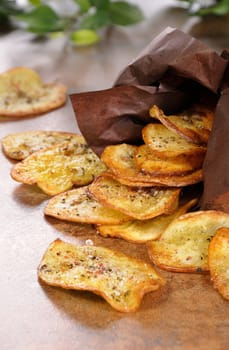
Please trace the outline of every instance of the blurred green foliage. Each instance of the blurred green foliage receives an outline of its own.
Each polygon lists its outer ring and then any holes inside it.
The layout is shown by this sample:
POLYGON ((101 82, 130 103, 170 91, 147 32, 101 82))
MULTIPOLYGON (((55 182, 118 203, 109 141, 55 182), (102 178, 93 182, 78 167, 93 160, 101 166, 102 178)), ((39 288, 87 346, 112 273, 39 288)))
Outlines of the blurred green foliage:
POLYGON ((194 15, 200 16, 213 15, 221 16, 228 15, 229 13, 229 0, 177 0, 185 4, 189 12, 189 14, 194 15))
MULTIPOLYGON (((0 0, 0 28, 11 27, 19 27, 34 33, 39 36, 49 35, 54 36, 60 33, 67 36, 72 43, 76 45, 89 45, 97 43, 100 39, 99 34, 99 29, 113 25, 126 26, 135 24, 141 21, 144 17, 141 9, 137 6, 126 1, 110 0, 68 0, 68 4, 70 4, 73 9, 70 14, 63 14, 55 9, 60 5, 60 0, 28 0, 24 6, 19 6, 16 0, 0 0)), ((203 16, 212 15, 220 16, 229 14, 229 0, 177 0, 188 12, 191 15, 203 16)))
POLYGON ((72 0, 71 4, 74 9, 70 15, 58 13, 55 9, 55 1, 51 1, 33 0, 28 0, 26 5, 22 7, 17 6, 16 1, 10 0, 0 0, 0 25, 6 23, 14 26, 23 28, 40 36, 46 35, 52 33, 62 32, 63 34, 68 36, 72 43, 78 45, 86 45, 93 44, 99 41, 99 37, 98 30, 111 25, 115 25, 126 26, 135 24, 141 21, 144 17, 142 12, 139 7, 126 1, 100 0, 72 0))

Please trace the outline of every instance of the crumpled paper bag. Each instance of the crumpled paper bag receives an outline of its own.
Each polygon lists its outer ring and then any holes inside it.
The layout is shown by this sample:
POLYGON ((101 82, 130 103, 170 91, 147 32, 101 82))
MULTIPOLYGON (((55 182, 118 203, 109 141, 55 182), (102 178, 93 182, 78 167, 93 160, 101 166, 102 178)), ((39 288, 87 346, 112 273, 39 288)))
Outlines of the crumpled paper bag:
MULTIPOLYGON (((206 160, 204 164, 204 191, 202 201, 202 208, 215 208, 214 199, 218 195, 222 196, 226 191, 229 201, 229 165, 226 161, 229 157, 226 144, 226 137, 229 131, 229 119, 228 85, 228 69, 229 55, 227 51, 220 55, 200 41, 177 29, 168 27, 151 42, 121 73, 111 88, 105 90, 71 94, 70 98, 79 128, 91 148, 99 155, 107 145, 116 144, 124 142, 134 144, 142 143, 141 131, 144 125, 152 121, 148 112, 150 107, 155 103, 168 114, 173 114, 195 103, 207 104, 211 108, 216 108, 216 116, 211 136, 208 145, 206 160), (219 178, 223 179, 223 183, 219 182, 219 178)), ((226 207, 220 202, 216 206, 229 212, 229 203, 226 207)))

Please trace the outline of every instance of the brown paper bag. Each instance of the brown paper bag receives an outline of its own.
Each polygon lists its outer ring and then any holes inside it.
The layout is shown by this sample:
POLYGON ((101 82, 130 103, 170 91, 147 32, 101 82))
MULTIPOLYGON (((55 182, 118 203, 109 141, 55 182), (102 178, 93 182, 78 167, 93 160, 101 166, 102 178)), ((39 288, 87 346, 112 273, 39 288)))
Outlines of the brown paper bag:
MULTIPOLYGON (((72 104, 80 130, 90 146, 99 155, 107 145, 126 142, 132 144, 142 143, 141 131, 143 126, 151 121, 148 112, 151 105, 156 104, 168 114, 176 113, 191 104, 200 102, 213 106, 217 105, 215 122, 209 143, 206 160, 204 167, 204 193, 202 203, 203 208, 215 208, 213 199, 217 196, 227 193, 229 198, 229 165, 226 161, 229 157, 226 145, 226 137, 229 133, 228 98, 228 73, 227 68, 229 59, 227 50, 221 56, 201 42, 177 29, 168 27, 159 35, 140 53, 138 57, 123 70, 112 87, 106 90, 89 92, 70 95, 72 104), (219 183, 219 176, 224 181, 219 183)), ((229 212, 229 203, 227 207, 221 207, 229 212)))

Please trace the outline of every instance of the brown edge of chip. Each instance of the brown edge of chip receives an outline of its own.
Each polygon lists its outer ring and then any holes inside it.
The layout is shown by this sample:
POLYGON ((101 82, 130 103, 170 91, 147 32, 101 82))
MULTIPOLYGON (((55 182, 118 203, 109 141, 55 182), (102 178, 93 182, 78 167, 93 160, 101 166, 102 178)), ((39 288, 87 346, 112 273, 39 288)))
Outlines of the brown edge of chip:
POLYGON ((215 249, 215 246, 219 244, 220 244, 221 240, 225 238, 229 241, 229 228, 223 227, 219 228, 218 228, 215 234, 209 244, 208 249, 208 259, 209 269, 212 283, 213 282, 214 287, 225 300, 229 301, 229 293, 225 294, 224 291, 224 289, 218 278, 216 271, 212 271, 215 270, 211 268, 211 254, 213 254, 215 249))
POLYGON ((150 259, 153 263, 154 265, 163 270, 170 271, 168 272, 186 273, 204 273, 209 274, 209 268, 208 266, 200 267, 176 267, 168 265, 162 263, 158 263, 157 259, 151 254, 150 249, 150 242, 146 242, 147 247, 147 251, 150 259))

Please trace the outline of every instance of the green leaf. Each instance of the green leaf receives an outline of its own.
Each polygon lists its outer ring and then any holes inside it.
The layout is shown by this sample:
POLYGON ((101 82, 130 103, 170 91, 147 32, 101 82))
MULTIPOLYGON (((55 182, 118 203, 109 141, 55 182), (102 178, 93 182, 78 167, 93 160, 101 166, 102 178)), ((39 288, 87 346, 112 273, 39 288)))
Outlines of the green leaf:
POLYGON ((80 9, 82 13, 84 13, 88 12, 89 8, 90 10, 91 4, 89 0, 75 0, 75 1, 79 6, 80 9))
POLYGON ((4 27, 10 28, 11 24, 11 16, 16 14, 23 13, 23 10, 17 5, 16 1, 12 0, 0 0, 0 27, 1 29, 4 27))
POLYGON ((186 2, 193 3, 195 1, 193 0, 177 0, 181 2, 186 2))
POLYGON ((134 24, 143 20, 143 15, 139 7, 137 6, 124 1, 118 1, 110 4, 110 8, 109 11, 111 22, 116 25, 121 25, 125 26, 126 25, 130 25, 134 24))
POLYGON ((227 0, 221 0, 223 1, 219 1, 216 5, 204 8, 201 9, 194 13, 195 15, 199 15, 202 16, 211 14, 218 15, 225 15, 229 14, 229 1, 227 0))
POLYGON ((109 0, 90 0, 91 4, 98 9, 104 10, 108 10, 111 1, 109 0))
POLYGON ((207 1, 197 0, 178 0, 178 1, 182 2, 186 3, 185 2, 189 4, 188 9, 190 15, 196 15, 200 16, 211 15, 216 15, 220 16, 221 15, 225 15, 229 14, 229 0, 218 0, 210 1, 212 0, 207 1))
POLYGON ((73 32, 70 38, 73 44, 77 45, 78 46, 82 46, 91 45, 97 43, 100 39, 97 33, 93 30, 86 29, 83 29, 73 32))
POLYGON ((29 3, 34 6, 38 6, 42 5, 42 4, 41 0, 29 0, 29 3))
POLYGON ((0 13, 0 30, 2 26, 5 27, 5 26, 9 26, 10 24, 10 20, 8 16, 9 15, 4 14, 6 13, 1 13, 1 10, 0 13))
POLYGON ((21 13, 22 11, 22 9, 17 5, 16 1, 10 0, 0 0, 0 13, 5 15, 7 16, 16 13, 21 13))
POLYGON ((83 29, 90 29, 95 30, 103 27, 109 24, 110 22, 109 17, 107 11, 99 10, 97 10, 97 12, 95 14, 86 16, 81 23, 80 28, 83 29))
POLYGON ((15 18, 20 21, 27 23, 29 32, 30 31, 39 34, 45 34, 49 32, 58 31, 63 30, 64 26, 64 21, 56 14, 52 8, 46 5, 42 5, 37 7, 33 10, 29 12, 22 14, 16 15, 15 18))

